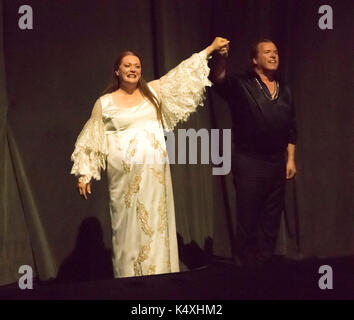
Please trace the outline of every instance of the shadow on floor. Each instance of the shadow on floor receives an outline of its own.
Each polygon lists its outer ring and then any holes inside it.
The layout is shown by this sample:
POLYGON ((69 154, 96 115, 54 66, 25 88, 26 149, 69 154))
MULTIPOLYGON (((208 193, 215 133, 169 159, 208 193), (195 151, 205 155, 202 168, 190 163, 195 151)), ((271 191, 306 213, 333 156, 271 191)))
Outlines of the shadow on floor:
POLYGON ((213 262, 213 257, 212 253, 213 247, 213 241, 209 236, 205 241, 203 250, 199 245, 194 241, 189 242, 191 243, 185 244, 183 238, 177 233, 178 248, 179 254, 180 263, 181 262, 190 270, 194 270, 203 267, 207 266, 213 262))
POLYGON ((113 272, 111 256, 111 250, 105 248, 103 237, 103 232, 99 222, 95 217, 91 217, 84 220, 81 224, 78 233, 76 245, 73 251, 64 261, 60 267, 56 281, 60 283, 67 282, 72 282, 92 280, 113 278, 113 272))

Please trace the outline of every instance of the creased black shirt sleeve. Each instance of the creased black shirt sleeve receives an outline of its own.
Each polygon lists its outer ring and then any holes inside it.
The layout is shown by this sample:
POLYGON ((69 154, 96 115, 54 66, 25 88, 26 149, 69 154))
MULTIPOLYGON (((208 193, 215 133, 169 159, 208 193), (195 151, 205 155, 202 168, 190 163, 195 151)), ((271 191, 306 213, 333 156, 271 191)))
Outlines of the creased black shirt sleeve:
POLYGON ((284 153, 288 144, 296 144, 297 140, 296 115, 293 98, 290 89, 282 80, 279 85, 280 89, 278 97, 273 100, 267 98, 265 92, 268 90, 262 80, 254 73, 240 74, 227 74, 223 82, 219 84, 215 83, 214 88, 218 94, 228 102, 231 114, 233 126, 232 130, 234 143, 238 151, 241 151, 258 154, 279 154, 284 153))

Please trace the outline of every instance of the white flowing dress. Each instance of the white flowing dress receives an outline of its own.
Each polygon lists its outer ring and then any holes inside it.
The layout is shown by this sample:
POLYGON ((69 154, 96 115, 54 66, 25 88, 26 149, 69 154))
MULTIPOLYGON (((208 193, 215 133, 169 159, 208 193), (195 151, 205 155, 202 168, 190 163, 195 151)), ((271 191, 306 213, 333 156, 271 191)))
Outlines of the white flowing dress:
POLYGON ((172 185, 163 129, 171 131, 179 121, 186 121, 191 113, 195 111, 198 105, 203 105, 205 94, 205 87, 212 85, 208 79, 209 71, 205 50, 191 56, 158 80, 158 90, 150 89, 158 99, 163 121, 158 120, 157 113, 153 104, 147 99, 141 104, 128 108, 115 105, 111 94, 106 94, 96 101, 91 117, 84 126, 76 142, 74 151, 71 158, 74 163, 71 172, 77 176, 83 175, 90 179, 100 180, 100 170, 107 167, 110 201, 110 211, 112 227, 113 267, 115 277, 126 277, 166 273, 179 271, 179 264, 172 185))

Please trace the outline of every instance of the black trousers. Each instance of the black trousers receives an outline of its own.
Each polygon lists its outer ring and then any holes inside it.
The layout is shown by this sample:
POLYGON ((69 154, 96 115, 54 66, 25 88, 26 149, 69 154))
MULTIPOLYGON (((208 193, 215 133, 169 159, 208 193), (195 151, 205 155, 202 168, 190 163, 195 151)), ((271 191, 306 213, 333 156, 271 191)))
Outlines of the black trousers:
POLYGON ((285 187, 286 175, 285 154, 267 156, 242 153, 238 152, 233 161, 233 173, 236 190, 236 221, 237 225, 233 248, 235 254, 241 261, 255 255, 260 256, 269 257, 273 254, 279 230, 281 215, 284 208, 285 187))

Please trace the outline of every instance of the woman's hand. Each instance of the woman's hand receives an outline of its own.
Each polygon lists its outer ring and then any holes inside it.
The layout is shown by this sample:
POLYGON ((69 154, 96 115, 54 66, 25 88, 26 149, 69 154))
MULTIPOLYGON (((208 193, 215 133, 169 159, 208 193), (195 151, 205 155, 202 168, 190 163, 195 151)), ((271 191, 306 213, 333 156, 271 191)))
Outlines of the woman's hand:
POLYGON ((225 38, 220 37, 216 37, 212 43, 208 48, 207 46, 207 55, 209 55, 213 53, 214 51, 218 51, 220 54, 224 55, 228 53, 228 45, 230 41, 225 38))
POLYGON ((87 201, 88 197, 88 194, 91 194, 91 185, 90 181, 88 181, 87 177, 83 176, 79 178, 78 181, 77 187, 80 195, 83 196, 87 201))

